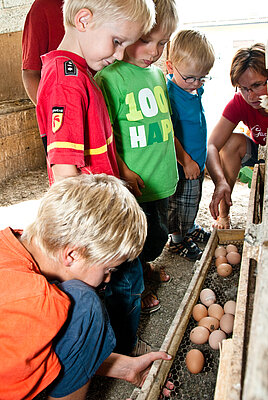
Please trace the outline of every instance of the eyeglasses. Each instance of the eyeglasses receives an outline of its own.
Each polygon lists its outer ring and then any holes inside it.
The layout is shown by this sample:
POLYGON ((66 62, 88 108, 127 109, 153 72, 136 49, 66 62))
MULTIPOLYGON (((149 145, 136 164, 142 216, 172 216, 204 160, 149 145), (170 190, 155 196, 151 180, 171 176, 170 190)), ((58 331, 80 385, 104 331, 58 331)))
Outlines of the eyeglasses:
POLYGON ((239 89, 242 93, 247 94, 250 92, 250 91, 255 93, 256 94, 260 94, 262 92, 263 88, 266 84, 268 80, 267 78, 265 82, 257 82, 253 84, 252 84, 250 88, 237 86, 236 89, 239 89))
POLYGON ((196 77, 184 77, 178 70, 175 66, 174 67, 181 77, 185 82, 186 83, 195 83, 193 82, 199 81, 200 83, 204 83, 212 79, 211 75, 210 77, 209 75, 198 78, 196 77))

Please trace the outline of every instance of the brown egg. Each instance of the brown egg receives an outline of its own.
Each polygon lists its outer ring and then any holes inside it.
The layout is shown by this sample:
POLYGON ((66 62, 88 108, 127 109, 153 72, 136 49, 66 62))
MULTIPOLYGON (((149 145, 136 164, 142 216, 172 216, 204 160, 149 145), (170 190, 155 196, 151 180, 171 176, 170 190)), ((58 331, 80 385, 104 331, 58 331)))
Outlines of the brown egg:
POLYGON ((193 308, 192 315, 195 320, 196 321, 200 321, 200 320, 208 315, 208 311, 206 307, 202 304, 196 304, 193 308))
POLYGON ((208 329, 202 326, 198 326, 194 328, 193 328, 190 333, 190 339, 193 343, 198 344, 203 344, 207 342, 209 337, 209 335, 210 333, 208 329))
POLYGON ((236 303, 235 301, 231 300, 227 301, 224 305, 224 312, 230 314, 235 315, 236 303))
POLYGON ((219 328, 220 324, 220 321, 217 319, 213 317, 208 317, 210 316, 202 318, 198 323, 198 326, 202 326, 205 327, 211 332, 219 328))
POLYGON ((219 349, 219 346, 222 341, 222 340, 226 339, 226 333, 218 329, 212 332, 209 337, 209 344, 211 348, 215 350, 219 349))
POLYGON ((238 252, 238 248, 234 245, 233 244, 229 244, 229 246, 228 244, 226 248, 227 252, 227 253, 234 252, 238 252))
POLYGON ((235 265, 239 263, 240 263, 241 257, 239 253, 237 252, 231 252, 229 253, 228 253, 226 257, 228 262, 233 265, 235 265))
POLYGON ((225 277, 229 276, 232 272, 232 266, 230 264, 226 263, 222 264, 220 264, 217 268, 217 272, 220 276, 225 277))
POLYGON ((208 311, 208 315, 217 319, 220 320, 224 313, 224 309, 218 304, 213 304, 209 306, 208 311))
POLYGON ((208 307, 212 304, 216 302, 216 298, 215 294, 211 289, 205 288, 200 293, 200 300, 204 305, 208 307))
POLYGON ((191 373, 196 374, 202 371, 204 364, 205 360, 202 352, 197 349, 192 349, 187 353, 185 361, 188 369, 191 373))
POLYGON ((221 319, 220 322, 220 327, 225 333, 230 334, 233 330, 234 319, 234 315, 230 314, 224 314, 221 319))
POLYGON ((218 246, 216 249, 214 254, 216 258, 220 256, 226 256, 227 252, 224 246, 218 246))
POLYGON ((215 264, 217 268, 220 264, 227 263, 227 258, 224 256, 220 256, 216 258, 215 263, 215 264))

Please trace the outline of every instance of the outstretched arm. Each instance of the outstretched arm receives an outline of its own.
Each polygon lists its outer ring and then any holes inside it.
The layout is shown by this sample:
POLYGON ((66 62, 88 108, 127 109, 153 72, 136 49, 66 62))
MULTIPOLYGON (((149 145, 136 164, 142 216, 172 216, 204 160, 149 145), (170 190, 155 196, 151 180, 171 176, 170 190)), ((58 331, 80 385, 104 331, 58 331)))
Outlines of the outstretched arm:
POLYGON ((131 357, 115 353, 113 353, 106 359, 97 372, 98 375, 107 376, 122 379, 127 381, 139 387, 141 387, 145 380, 149 372, 151 366, 154 361, 159 359, 166 360, 170 361, 172 357, 166 353, 158 351, 160 352, 151 352, 141 356, 137 357, 131 357))
POLYGON ((223 200, 228 206, 232 206, 231 195, 231 188, 227 181, 222 167, 219 153, 222 148, 226 143, 232 134, 234 129, 236 125, 231 122, 222 116, 221 118, 213 130, 210 136, 208 143, 208 149, 206 165, 208 171, 215 185, 214 191, 210 205, 210 211, 213 218, 216 219, 219 214, 219 209, 218 209, 220 201, 223 200))

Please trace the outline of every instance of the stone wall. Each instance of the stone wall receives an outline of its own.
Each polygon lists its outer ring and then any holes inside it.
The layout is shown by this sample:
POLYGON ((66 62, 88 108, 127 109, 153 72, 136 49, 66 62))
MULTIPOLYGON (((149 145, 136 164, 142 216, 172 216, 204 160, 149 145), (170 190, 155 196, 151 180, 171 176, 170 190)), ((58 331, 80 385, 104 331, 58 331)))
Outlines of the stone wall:
POLYGON ((0 3, 0 109, 0 182, 26 171, 35 169, 41 166, 45 165, 45 157, 42 142, 39 133, 35 113, 35 108, 29 99, 24 89, 21 77, 21 47, 22 31, 27 13, 33 1, 27 0, 2 0, 0 3))

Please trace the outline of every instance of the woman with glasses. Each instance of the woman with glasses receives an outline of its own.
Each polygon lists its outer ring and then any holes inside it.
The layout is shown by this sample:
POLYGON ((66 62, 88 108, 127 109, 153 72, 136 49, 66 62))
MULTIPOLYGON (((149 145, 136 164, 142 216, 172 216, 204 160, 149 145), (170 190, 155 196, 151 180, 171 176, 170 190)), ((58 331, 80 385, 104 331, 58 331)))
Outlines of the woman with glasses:
POLYGON ((265 48, 263 44, 258 43, 248 48, 239 49, 232 60, 230 75, 232 85, 236 88, 236 92, 232 100, 227 104, 219 121, 213 130, 209 139, 208 146, 208 153, 206 165, 209 173, 215 185, 214 191, 210 205, 210 210, 212 217, 216 220, 213 226, 219 229, 227 229, 231 228, 230 214, 230 207, 232 204, 231 196, 233 188, 239 172, 240 168, 247 165, 252 167, 258 160, 258 145, 265 145, 268 126, 268 114, 261 105, 261 96, 267 95, 267 85, 268 71, 265 65, 265 48), (244 134, 233 132, 235 128, 241 120, 249 129, 250 133, 250 138, 244 134))

